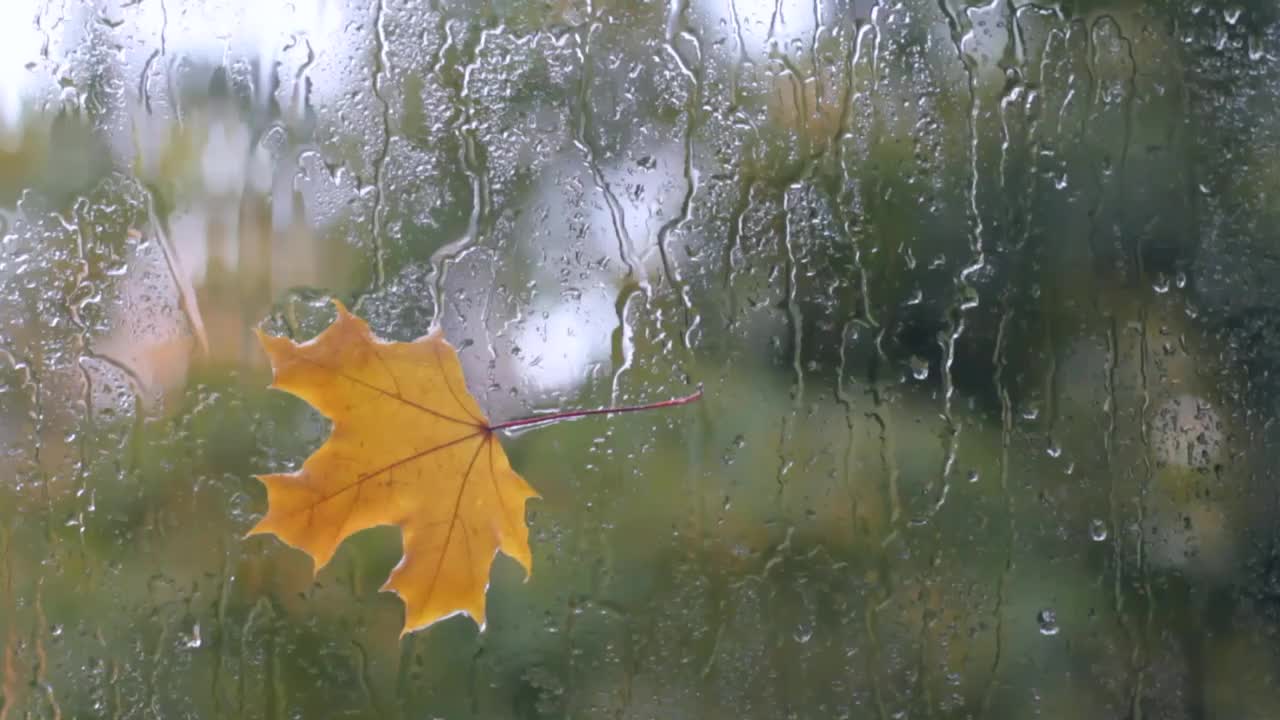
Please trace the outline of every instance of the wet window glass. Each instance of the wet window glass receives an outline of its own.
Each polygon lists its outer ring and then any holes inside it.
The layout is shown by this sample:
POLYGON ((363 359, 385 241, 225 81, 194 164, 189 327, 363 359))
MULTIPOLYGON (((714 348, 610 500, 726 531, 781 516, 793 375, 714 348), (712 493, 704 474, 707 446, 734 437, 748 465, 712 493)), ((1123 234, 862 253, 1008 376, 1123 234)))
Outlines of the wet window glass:
MULTIPOLYGON (((1280 11, 1273 2, 882 0, 383 0, 6 2, 0 21, 0 718, 598 718, 1266 718, 1280 708, 1280 234, 1280 11), (472 580, 488 586, 484 628, 463 614, 405 634, 406 603, 383 587, 402 560, 402 531, 390 525, 355 533, 322 568, 275 534, 247 535, 270 509, 262 475, 298 472, 335 426, 308 400, 271 388, 272 366, 257 335, 307 342, 335 322, 337 299, 389 343, 439 332, 457 351, 463 381, 516 472, 539 494, 525 508, 532 573, 502 552, 472 580), (514 420, 683 399, 685 404, 516 426, 514 420)), ((419 444, 429 423, 366 412, 363 431, 419 444)), ((406 490, 422 505, 447 505, 444 469, 406 490)), ((476 511, 468 533, 504 522, 476 511)))

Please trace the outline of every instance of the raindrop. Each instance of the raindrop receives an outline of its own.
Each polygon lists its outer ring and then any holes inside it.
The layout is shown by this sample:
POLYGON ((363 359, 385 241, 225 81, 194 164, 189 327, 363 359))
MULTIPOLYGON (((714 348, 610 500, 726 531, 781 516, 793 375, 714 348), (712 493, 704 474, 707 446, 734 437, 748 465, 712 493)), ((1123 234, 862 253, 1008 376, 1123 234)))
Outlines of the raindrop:
POLYGON ((1091 539, 1096 542, 1102 542, 1106 540, 1108 536, 1108 532, 1106 524, 1100 519, 1096 519, 1090 520, 1090 526, 1089 530, 1091 539))
POLYGON ((796 626, 793 636, 797 643, 804 644, 808 642, 813 637, 813 627, 807 623, 801 623, 796 626))
POLYGON ((1154 291, 1159 294, 1164 294, 1168 292, 1170 288, 1170 283, 1169 278, 1162 273, 1158 273, 1152 286, 1154 291))
POLYGON ((979 481, 980 477, 978 470, 970 470, 967 475, 967 480, 971 483, 975 483, 979 481))
POLYGON ((1037 615, 1037 621, 1039 626, 1039 630, 1042 635, 1051 636, 1058 634, 1060 629, 1057 622, 1055 610, 1046 608, 1039 611, 1037 615))
POLYGON ((194 623, 190 634, 181 634, 180 639, 184 647, 193 649, 202 647, 202 640, 200 624, 197 622, 194 623))
POLYGON ((928 377, 929 369, 929 365, 928 361, 918 356, 913 355, 910 360, 911 374, 917 380, 924 380, 928 377))

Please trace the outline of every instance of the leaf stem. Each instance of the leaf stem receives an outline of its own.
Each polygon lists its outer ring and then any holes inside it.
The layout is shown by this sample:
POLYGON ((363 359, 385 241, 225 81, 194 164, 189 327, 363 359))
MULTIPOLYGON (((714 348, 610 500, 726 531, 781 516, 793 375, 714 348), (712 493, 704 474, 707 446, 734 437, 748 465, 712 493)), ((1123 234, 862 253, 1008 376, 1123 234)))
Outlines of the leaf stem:
POLYGON ((543 423, 594 415, 616 414, 651 410, 684 405, 697 401, 703 396, 700 388, 697 392, 686 396, 640 405, 602 408, 598 409, 568 411, 507 421, 489 427, 489 431, 496 431, 543 423))

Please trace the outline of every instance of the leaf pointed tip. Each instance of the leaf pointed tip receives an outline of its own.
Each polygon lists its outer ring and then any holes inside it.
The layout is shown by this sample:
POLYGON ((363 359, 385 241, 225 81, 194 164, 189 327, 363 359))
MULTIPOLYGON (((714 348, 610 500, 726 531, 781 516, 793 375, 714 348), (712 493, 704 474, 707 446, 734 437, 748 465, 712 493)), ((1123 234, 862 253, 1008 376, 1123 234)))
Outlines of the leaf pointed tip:
MULTIPOLYGON (((269 491, 273 483, 288 475, 277 473, 265 473, 263 474, 254 474, 252 477, 260 482, 269 491)), ((257 527, 261 527, 263 523, 260 521, 257 527)), ((265 521, 265 515, 263 519, 265 521)))
POLYGON ((461 609, 431 618, 415 621, 411 619, 409 611, 407 607, 404 623, 398 637, 401 641, 407 636, 428 629, 441 622, 457 616, 463 616, 473 621, 481 632, 485 631, 486 623, 483 613, 478 620, 469 610, 461 609))
MULTIPOLYGON (((272 531, 266 527, 269 514, 269 510, 242 536, 241 540, 246 540, 252 537, 267 534, 272 534, 272 531)), ((252 476, 265 486, 269 487, 268 479, 272 476, 268 475, 256 474, 252 476)))
MULTIPOLYGON (((254 526, 244 533, 241 540, 247 540, 254 537, 265 536, 274 536, 282 541, 277 531, 270 526, 270 513, 263 515, 254 526)), ((260 479, 262 476, 254 476, 260 479)))
POLYGON ((373 342, 381 342, 373 333, 366 320, 355 314, 340 300, 336 298, 330 298, 336 312, 336 318, 324 334, 340 329, 342 333, 353 333, 364 341, 373 342))

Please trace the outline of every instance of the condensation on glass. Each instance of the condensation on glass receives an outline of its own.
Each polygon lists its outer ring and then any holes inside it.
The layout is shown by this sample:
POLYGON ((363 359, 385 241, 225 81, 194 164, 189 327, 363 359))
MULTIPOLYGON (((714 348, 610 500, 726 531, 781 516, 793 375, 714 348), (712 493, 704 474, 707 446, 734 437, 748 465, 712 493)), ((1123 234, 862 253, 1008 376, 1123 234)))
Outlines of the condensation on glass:
POLYGON ((8 0, 0 21, 0 717, 809 718, 1263 718, 1280 705, 1280 425, 1280 10, 1273 2, 822 0, 226 2, 8 0), (401 604, 377 589, 400 554, 396 534, 375 529, 350 541, 315 579, 308 558, 271 538, 242 539, 266 504, 254 474, 296 468, 329 429, 302 401, 265 389, 270 375, 252 328, 307 339, 332 319, 331 297, 345 300, 384 337, 405 340, 442 326, 490 418, 657 400, 704 388, 704 400, 679 411, 581 420, 503 438, 514 464, 543 495, 529 507, 535 573, 526 584, 510 559, 495 561, 486 631, 459 617, 400 640, 401 604))

